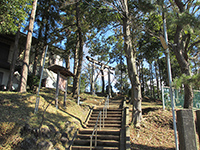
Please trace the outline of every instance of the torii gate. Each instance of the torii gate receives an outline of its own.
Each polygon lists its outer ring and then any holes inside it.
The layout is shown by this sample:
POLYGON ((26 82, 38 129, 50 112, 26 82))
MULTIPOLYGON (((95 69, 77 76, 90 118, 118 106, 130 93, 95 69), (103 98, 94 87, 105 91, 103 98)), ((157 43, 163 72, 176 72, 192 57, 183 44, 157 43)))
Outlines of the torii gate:
POLYGON ((91 91, 93 95, 95 94, 94 91, 94 64, 100 65, 103 70, 105 69, 103 68, 107 68, 108 70, 108 84, 109 98, 111 97, 111 89, 110 76, 110 72, 111 74, 110 70, 115 70, 115 68, 107 65, 96 60, 88 56, 86 56, 87 60, 93 63, 92 66, 92 74, 91 87, 91 91))

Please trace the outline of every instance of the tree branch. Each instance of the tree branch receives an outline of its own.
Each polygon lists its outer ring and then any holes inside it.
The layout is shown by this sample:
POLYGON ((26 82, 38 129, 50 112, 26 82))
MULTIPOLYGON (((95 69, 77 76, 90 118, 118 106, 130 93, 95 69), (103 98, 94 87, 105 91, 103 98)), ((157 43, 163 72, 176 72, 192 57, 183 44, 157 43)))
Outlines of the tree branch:
POLYGON ((195 56, 188 58, 191 60, 196 60, 198 57, 200 53, 200 51, 198 52, 194 55, 195 56))
POLYGON ((185 53, 189 52, 187 50, 190 42, 191 36, 192 35, 188 34, 186 36, 185 34, 186 45, 185 43, 185 47, 184 50, 185 48, 185 53))
MULTIPOLYGON (((104 4, 107 4, 112 7, 119 13, 123 16, 124 16, 123 12, 125 12, 123 10, 121 11, 112 3, 105 0, 102 0, 104 4)), ((108 8, 106 5, 105 6, 108 8)))
POLYGON ((182 1, 180 0, 175 0, 176 5, 178 6, 179 10, 181 13, 184 12, 184 5, 182 1))
MULTIPOLYGON (((159 38, 160 35, 158 35, 153 32, 149 29, 146 30, 146 31, 150 36, 155 37, 160 40, 160 36, 159 38)), ((168 41, 168 46, 172 48, 173 48, 173 44, 169 42, 168 41)), ((164 37, 161 33, 160 34, 164 37)))
POLYGON ((189 48, 188 47, 188 51, 192 49, 193 47, 194 46, 200 43, 200 40, 197 41, 191 44, 189 48))

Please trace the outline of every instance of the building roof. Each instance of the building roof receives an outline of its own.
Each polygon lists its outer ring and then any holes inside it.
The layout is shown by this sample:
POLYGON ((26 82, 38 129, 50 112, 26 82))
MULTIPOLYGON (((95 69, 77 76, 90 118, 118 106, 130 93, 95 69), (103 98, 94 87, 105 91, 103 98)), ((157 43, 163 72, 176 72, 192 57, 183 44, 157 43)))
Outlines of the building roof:
POLYGON ((66 68, 63 67, 55 64, 51 65, 51 66, 46 69, 48 69, 52 71, 57 74, 59 71, 60 73, 60 75, 64 78, 66 79, 67 77, 72 76, 74 77, 75 75, 66 68))

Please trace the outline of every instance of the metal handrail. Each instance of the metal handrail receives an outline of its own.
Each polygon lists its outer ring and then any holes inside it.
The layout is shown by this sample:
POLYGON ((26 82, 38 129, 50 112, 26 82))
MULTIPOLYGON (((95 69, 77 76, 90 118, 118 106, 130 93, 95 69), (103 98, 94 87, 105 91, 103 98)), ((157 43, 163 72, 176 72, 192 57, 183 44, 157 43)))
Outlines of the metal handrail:
POLYGON ((71 146, 73 145, 74 140, 76 137, 79 130, 78 128, 75 132, 73 137, 67 149, 66 147, 66 150, 71 150, 71 146))
MULTIPOLYGON (((95 132, 95 148, 97 145, 97 129, 99 117, 100 117, 100 125, 99 126, 101 131, 101 111, 100 111, 96 121, 96 123, 93 130, 92 135, 90 137, 90 150, 92 150, 92 140, 95 132)), ((109 97, 108 95, 104 105, 103 110, 103 129, 104 127, 104 121, 106 117, 107 119, 107 109, 109 106, 109 97)))
POLYGON ((100 117, 100 123, 99 127, 100 127, 99 129, 101 130, 101 115, 101 111, 100 111, 95 125, 91 136, 90 137, 90 150, 92 150, 92 139, 94 135, 95 132, 95 146, 97 146, 97 129, 99 117, 100 117))
POLYGON ((107 109, 109 106, 109 97, 108 95, 104 105, 103 110, 103 129, 104 127, 104 121, 106 117, 107 119, 107 109))

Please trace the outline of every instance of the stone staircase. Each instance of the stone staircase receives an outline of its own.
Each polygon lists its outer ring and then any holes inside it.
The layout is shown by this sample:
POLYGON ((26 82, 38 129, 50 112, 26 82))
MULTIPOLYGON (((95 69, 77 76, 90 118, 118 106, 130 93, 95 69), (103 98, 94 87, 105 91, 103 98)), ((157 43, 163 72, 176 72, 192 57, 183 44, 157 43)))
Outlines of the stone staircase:
MULTIPOLYGON (((119 150, 120 148, 120 135, 122 120, 122 109, 121 109, 118 107, 116 108, 117 105, 115 103, 115 107, 114 107, 107 109, 107 116, 104 121, 104 129, 103 126, 103 117, 101 117, 101 122, 102 126, 100 131, 99 127, 98 125, 97 134, 97 145, 95 148, 94 144, 95 146, 94 138, 95 140, 95 135, 93 136, 92 149, 95 150, 119 150)), ((100 108, 93 109, 93 111, 91 115, 87 124, 87 127, 88 128, 79 130, 76 139, 73 143, 72 147, 70 148, 73 150, 89 150, 90 148, 90 137, 92 134, 98 115, 100 111, 101 111, 103 115, 103 108, 99 107, 100 108)))

